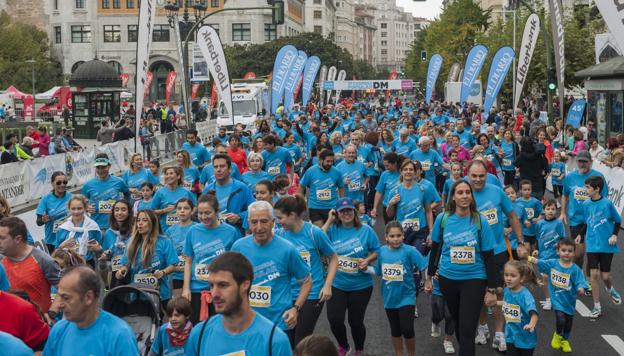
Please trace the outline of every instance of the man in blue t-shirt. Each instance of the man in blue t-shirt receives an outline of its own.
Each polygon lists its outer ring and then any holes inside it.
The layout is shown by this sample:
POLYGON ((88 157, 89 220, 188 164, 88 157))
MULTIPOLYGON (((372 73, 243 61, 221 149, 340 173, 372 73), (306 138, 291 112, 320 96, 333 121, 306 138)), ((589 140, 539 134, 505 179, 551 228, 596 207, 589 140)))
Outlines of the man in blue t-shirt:
POLYGON ((136 338, 130 326, 123 320, 107 312, 100 309, 99 299, 103 286, 101 279, 92 269, 86 266, 77 266, 66 271, 58 286, 58 293, 59 307, 63 314, 64 319, 55 324, 51 331, 42 354, 48 356, 77 354, 100 355, 139 355, 136 338))
POLYGON ((188 152, 193 163, 197 168, 202 167, 205 163, 210 161, 210 155, 208 151, 202 143, 198 143, 197 137, 198 133, 196 129, 189 129, 186 134, 187 141, 182 145, 182 149, 188 152))
POLYGON ((252 309, 250 301, 251 290, 254 277, 254 270, 248 259, 244 255, 234 252, 225 252, 214 259, 208 268, 209 272, 208 279, 210 283, 214 307, 217 314, 206 321, 201 322, 194 327, 185 345, 185 355, 192 356, 235 355, 258 355, 291 356, 291 348, 288 338, 283 331, 272 322, 252 309))

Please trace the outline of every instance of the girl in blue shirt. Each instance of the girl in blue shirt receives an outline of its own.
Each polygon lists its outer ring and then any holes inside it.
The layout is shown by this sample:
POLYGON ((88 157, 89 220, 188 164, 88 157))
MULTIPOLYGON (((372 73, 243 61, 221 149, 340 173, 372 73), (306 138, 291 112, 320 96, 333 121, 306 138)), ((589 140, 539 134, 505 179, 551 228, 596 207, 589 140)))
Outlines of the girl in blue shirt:
POLYGON ((403 342, 405 342, 408 355, 415 355, 414 326, 416 289, 412 273, 416 270, 424 270, 427 266, 427 259, 421 255, 419 251, 412 246, 403 244, 404 238, 403 229, 400 222, 394 221, 386 226, 385 233, 386 245, 380 248, 375 268, 376 274, 382 277, 382 293, 385 311, 389 321, 394 351, 398 355, 403 354, 403 342))
POLYGON ((142 199, 134 202, 133 208, 134 216, 136 217, 139 211, 145 210, 147 209, 151 209, 151 204, 155 189, 155 185, 149 182, 146 182, 141 185, 140 191, 142 199))
POLYGON ((175 297, 166 305, 165 310, 169 322, 162 325, 158 330, 150 351, 148 356, 177 356, 184 355, 184 348, 193 326, 189 319, 191 314, 191 304, 186 298, 180 297, 175 297))
POLYGON ((183 187, 189 191, 197 193, 202 191, 202 187, 198 184, 200 177, 200 171, 192 163, 189 153, 184 150, 182 150, 176 153, 176 164, 183 169, 183 187))
MULTIPOLYGON (((310 267, 312 282, 312 288, 307 300, 300 310, 295 331, 295 344, 314 332, 315 326, 323 308, 324 302, 332 296, 332 285, 338 266, 338 259, 330 240, 323 230, 312 224, 303 220, 302 216, 307 208, 305 197, 300 195, 281 197, 275 204, 275 215, 277 223, 283 228, 278 234, 293 244, 304 261, 310 267), (328 264, 326 276, 321 258, 326 258, 328 264)), ((292 287, 292 293, 293 301, 300 293, 300 284, 293 280, 292 287)))
MULTIPOLYGON (((104 234, 102 246, 104 251, 99 261, 111 261, 111 269, 114 274, 121 268, 120 261, 133 230, 134 226, 134 215, 130 203, 125 200, 119 200, 113 205, 109 223, 109 228, 104 234)), ((111 284, 114 286, 118 285, 114 279, 111 284)))
POLYGON ((563 191, 563 180, 565 177, 566 170, 566 166, 562 159, 561 153, 559 150, 555 150, 553 154, 553 160, 549 167, 549 172, 552 180, 553 190, 553 194, 560 205, 560 201, 563 191))
POLYGON ((173 293, 175 297, 181 296, 183 287, 185 260, 183 250, 185 245, 187 233, 192 226, 197 224, 191 220, 194 209, 194 204, 189 198, 181 198, 176 204, 176 214, 179 220, 179 222, 168 229, 166 234, 173 242, 179 262, 175 265, 175 269, 172 275, 172 281, 173 293))
POLYGON ((502 165, 502 169, 504 176, 504 185, 510 185, 514 183, 515 176, 516 170, 515 165, 516 155, 518 151, 517 144, 514 140, 514 138, 511 130, 508 129, 504 131, 503 138, 504 139, 501 143, 498 153, 501 160, 502 165))
POLYGON ((502 306, 503 315, 506 321, 505 328, 505 335, 508 355, 532 355, 537 343, 536 325, 538 320, 538 316, 535 301, 531 293, 523 284, 527 283, 533 286, 538 286, 538 278, 534 271, 529 265, 524 262, 516 261, 510 261, 505 264, 504 273, 505 287, 503 293, 503 301, 497 302, 497 305, 502 306))
POLYGON ((181 167, 168 167, 164 169, 165 181, 165 186, 159 189, 152 200, 151 208, 160 218, 160 227, 164 233, 169 227, 178 223, 178 219, 175 213, 175 205, 181 198, 189 198, 191 201, 196 202, 196 196, 187 189, 183 187, 183 171, 181 167))
POLYGON ((102 249, 102 235, 98 224, 87 215, 88 201, 83 195, 78 194, 71 197, 68 202, 68 208, 70 216, 64 223, 60 225, 56 236, 59 249, 69 248, 74 250, 84 257, 87 262, 91 267, 95 267, 95 253, 99 253, 102 249))

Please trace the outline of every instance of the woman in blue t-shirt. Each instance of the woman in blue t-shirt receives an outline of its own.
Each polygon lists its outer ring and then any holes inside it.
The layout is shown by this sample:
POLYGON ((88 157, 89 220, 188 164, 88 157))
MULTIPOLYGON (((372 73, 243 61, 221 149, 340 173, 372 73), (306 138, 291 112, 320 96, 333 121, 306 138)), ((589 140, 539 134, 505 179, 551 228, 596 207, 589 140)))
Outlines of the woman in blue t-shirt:
POLYGON ((453 185, 450 191, 446 212, 436 218, 431 235, 432 243, 427 279, 425 285, 425 290, 429 295, 432 290, 432 278, 437 276, 441 290, 455 323, 461 355, 475 355, 475 334, 481 308, 485 300, 486 305, 491 306, 496 305, 496 284, 498 271, 493 260, 495 241, 486 219, 478 213, 471 185, 461 179, 453 185))
MULTIPOLYGON (((111 269, 113 274, 119 270, 121 266, 120 262, 134 227, 134 215, 131 204, 125 200, 119 200, 112 205, 112 213, 109 220, 109 229, 105 232, 102 245, 103 251, 102 257, 100 257, 100 261, 111 261, 111 269)), ((116 279, 111 280, 111 288, 124 283, 117 283, 116 279)))
POLYGON ((200 172, 192 163, 189 153, 185 150, 177 151, 176 158, 176 164, 183 169, 183 187, 189 191, 197 193, 202 191, 203 187, 201 185, 197 185, 200 179, 200 172))

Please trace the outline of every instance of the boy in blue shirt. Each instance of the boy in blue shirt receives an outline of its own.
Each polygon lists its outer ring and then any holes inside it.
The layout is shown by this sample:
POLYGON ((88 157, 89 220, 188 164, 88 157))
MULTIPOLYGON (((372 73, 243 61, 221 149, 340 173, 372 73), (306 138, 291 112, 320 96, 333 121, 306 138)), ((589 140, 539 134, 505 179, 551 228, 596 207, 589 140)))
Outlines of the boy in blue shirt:
MULTIPOLYGON (((538 221, 535 227, 537 246, 537 257, 544 260, 556 258, 557 256, 557 252, 556 247, 558 242, 566 237, 565 227, 562 221, 558 218, 556 205, 556 201, 551 199, 544 203, 543 212, 544 210, 544 219, 538 221)), ((547 276, 543 275, 544 280, 543 289, 545 297, 545 301, 541 303, 544 310, 551 310, 552 306, 549 291, 547 280, 547 276)))
POLYGON ((183 355, 186 342, 192 329, 192 323, 189 321, 191 313, 191 305, 187 298, 181 297, 175 297, 166 305, 166 312, 169 322, 161 325, 157 332, 150 351, 149 356, 161 355, 166 356, 183 355))
POLYGON ((586 224, 585 241, 590 278, 592 287, 592 296, 594 303, 591 316, 595 318, 601 315, 599 280, 602 279, 613 303, 618 305, 622 302, 620 294, 614 288, 610 274, 612 261, 614 254, 620 252, 617 243, 617 236, 621 221, 620 215, 611 201, 600 194, 605 184, 604 178, 596 176, 585 179, 585 188, 590 198, 581 205, 584 220, 586 224))
POLYGON ((525 217, 522 222, 522 230, 524 238, 524 241, 530 244, 530 252, 536 248, 536 241, 534 225, 541 219, 542 210, 542 206, 539 200, 531 196, 532 192, 532 183, 528 180, 524 179, 520 181, 521 198, 516 201, 524 209, 525 217))

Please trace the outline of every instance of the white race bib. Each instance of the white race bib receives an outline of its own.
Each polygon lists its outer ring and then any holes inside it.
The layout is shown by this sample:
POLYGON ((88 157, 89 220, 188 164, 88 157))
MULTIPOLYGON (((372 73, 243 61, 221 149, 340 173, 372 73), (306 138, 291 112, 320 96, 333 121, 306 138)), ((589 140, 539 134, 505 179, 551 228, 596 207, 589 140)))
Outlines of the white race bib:
POLYGON ((58 231, 58 227, 66 220, 64 219, 60 219, 53 222, 52 233, 56 233, 58 231))
POLYGON ((506 322, 511 323, 520 323, 521 321, 521 313, 520 306, 516 304, 512 304, 504 302, 502 308, 503 314, 506 322))
POLYGON ((428 161, 422 161, 421 164, 423 171, 429 171, 431 167, 431 162, 427 160, 428 161))
POLYGON ((502 162, 503 162, 503 166, 510 166, 512 165, 512 161, 508 159, 503 159, 502 162))
POLYGON ((136 274, 134 277, 134 283, 137 284, 143 284, 151 287, 157 289, 158 287, 158 280, 153 273, 143 273, 141 274, 136 274))
POLYGON ((193 182, 187 181, 185 180, 183 184, 183 187, 187 189, 188 190, 192 190, 193 186, 193 182))
POLYGON ((111 260, 111 264, 112 272, 114 273, 120 270, 124 266, 120 263, 121 261, 122 256, 120 255, 121 256, 116 256, 111 260))
POLYGON ((361 189, 361 185, 359 180, 353 180, 349 183, 348 187, 349 191, 353 192, 354 191, 358 191, 361 189))
POLYGON ((576 187, 574 191, 574 199, 578 201, 584 201, 589 199, 589 196, 585 187, 576 187))
POLYGON ((269 166, 267 173, 270 175, 275 176, 279 174, 280 174, 280 166, 271 166, 270 168, 269 166))
POLYGON ((338 256, 338 270, 343 272, 346 273, 358 273, 358 260, 359 259, 342 256, 338 256))
POLYGON ((450 253, 451 263, 456 264, 475 264, 475 248, 472 246, 450 246, 450 253))
POLYGON ((413 231, 419 231, 420 229, 420 223, 418 218, 410 218, 412 219, 407 219, 401 223, 404 231, 410 230, 413 231))
POLYGON ((498 224, 498 220, 497 209, 495 208, 485 210, 480 213, 486 218, 489 225, 493 225, 498 224))
POLYGON ((174 214, 176 213, 171 213, 173 214, 168 214, 166 218, 166 224, 167 226, 171 226, 176 224, 179 223, 179 217, 174 214))
POLYGON ((303 250, 299 251, 299 253, 302 258, 307 265, 310 266, 311 264, 310 256, 310 252, 305 250, 303 250))
POLYGON ((112 206, 114 205, 115 201, 116 200, 104 200, 98 202, 98 213, 105 214, 110 214, 112 211, 112 206))
POLYGON ((554 287, 566 290, 570 290, 570 274, 560 272, 554 269, 550 269, 550 277, 551 282, 554 287))
POLYGON ((331 200, 331 198, 332 194, 330 189, 321 189, 316 191, 317 200, 322 201, 326 201, 331 200))
POLYGON ((525 210, 527 217, 527 219, 533 219, 534 217, 534 209, 532 208, 526 208, 525 210))
POLYGON ((265 308, 271 305, 271 286, 265 286, 253 285, 250 290, 249 297, 250 305, 253 307, 265 308))
POLYGON ((184 257, 182 256, 178 256, 178 258, 179 262, 175 265, 175 271, 178 272, 184 272, 186 261, 184 257))
POLYGON ((551 175, 556 178, 558 178, 561 173, 562 172, 558 169, 554 168, 551 171, 551 175))
POLYGON ((382 264, 382 276, 383 280, 390 281, 398 281, 403 282, 403 265, 401 264, 382 264))
POLYGON ((199 263, 195 265, 195 270, 194 272, 196 280, 203 281, 208 281, 208 277, 209 273, 207 264, 199 264, 199 263))

